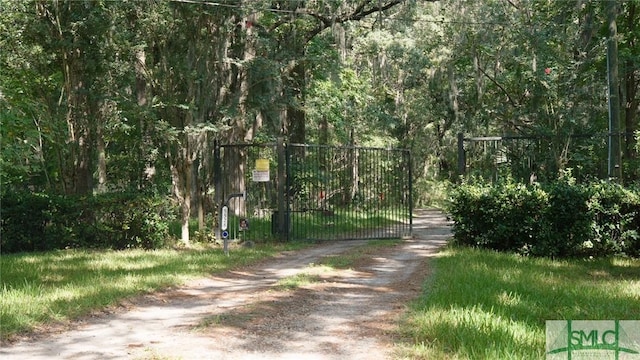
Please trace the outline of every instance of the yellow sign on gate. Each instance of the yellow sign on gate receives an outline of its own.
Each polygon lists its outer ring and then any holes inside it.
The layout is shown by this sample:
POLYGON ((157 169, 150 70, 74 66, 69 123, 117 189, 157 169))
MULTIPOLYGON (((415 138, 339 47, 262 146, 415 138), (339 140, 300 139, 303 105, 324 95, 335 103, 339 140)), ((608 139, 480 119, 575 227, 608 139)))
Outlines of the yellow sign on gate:
POLYGON ((267 159, 256 159, 255 168, 255 170, 260 171, 269 171, 269 160, 267 159))
POLYGON ((256 182, 266 182, 270 181, 269 166, 269 159, 257 159, 255 164, 255 168, 252 173, 253 181, 256 182))

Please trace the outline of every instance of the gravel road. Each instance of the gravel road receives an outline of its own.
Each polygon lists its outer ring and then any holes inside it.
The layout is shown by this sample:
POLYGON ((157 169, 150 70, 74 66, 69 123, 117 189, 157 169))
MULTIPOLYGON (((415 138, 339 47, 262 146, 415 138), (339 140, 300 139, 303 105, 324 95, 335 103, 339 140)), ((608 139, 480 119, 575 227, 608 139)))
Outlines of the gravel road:
POLYGON ((393 359, 393 336, 397 321, 408 301, 417 296, 430 272, 428 259, 436 254, 450 236, 449 224, 442 212, 418 210, 414 218, 414 237, 396 246, 381 248, 349 269, 329 269, 317 265, 323 258, 346 252, 367 242, 359 241, 329 242, 299 251, 284 253, 259 265, 192 281, 180 288, 141 297, 113 312, 79 321, 66 331, 38 335, 0 349, 0 358, 17 360, 62 359, 368 359, 393 359), (277 286, 278 280, 301 273, 314 281, 292 289, 277 286))

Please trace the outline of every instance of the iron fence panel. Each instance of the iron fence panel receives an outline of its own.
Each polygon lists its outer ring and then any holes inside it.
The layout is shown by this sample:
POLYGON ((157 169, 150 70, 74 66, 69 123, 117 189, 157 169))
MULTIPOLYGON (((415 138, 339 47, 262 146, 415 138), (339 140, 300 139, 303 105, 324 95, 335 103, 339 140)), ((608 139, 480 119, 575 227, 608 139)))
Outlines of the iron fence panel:
POLYGON ((412 211, 410 156, 408 150, 355 147, 338 147, 318 145, 276 144, 221 144, 215 155, 218 183, 215 196, 221 204, 226 204, 229 210, 228 235, 230 239, 259 241, 281 240, 329 240, 387 238, 397 238, 411 235, 412 211), (246 194, 231 198, 232 194, 246 194))

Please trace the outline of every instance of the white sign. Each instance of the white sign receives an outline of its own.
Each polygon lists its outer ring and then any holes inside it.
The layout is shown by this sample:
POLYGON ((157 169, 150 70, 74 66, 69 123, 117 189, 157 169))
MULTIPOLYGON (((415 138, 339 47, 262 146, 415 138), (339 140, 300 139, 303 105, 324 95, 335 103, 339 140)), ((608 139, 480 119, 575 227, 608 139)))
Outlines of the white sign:
POLYGON ((546 360, 560 360, 571 359, 575 360, 590 359, 640 359, 640 320, 546 320, 546 360))
POLYGON ((269 182, 270 180, 270 173, 269 171, 253 170, 252 173, 253 182, 269 182))
POLYGON ((228 229, 228 205, 227 207, 226 205, 222 207, 221 212, 221 225, 220 223, 221 229, 223 231, 228 229))

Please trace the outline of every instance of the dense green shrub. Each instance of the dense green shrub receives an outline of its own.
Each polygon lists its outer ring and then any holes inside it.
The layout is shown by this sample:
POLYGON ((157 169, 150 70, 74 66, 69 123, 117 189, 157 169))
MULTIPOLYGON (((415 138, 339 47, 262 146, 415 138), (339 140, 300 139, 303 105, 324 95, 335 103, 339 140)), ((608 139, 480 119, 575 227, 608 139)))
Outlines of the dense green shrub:
POLYGON ((127 193, 106 194, 89 197, 74 197, 24 192, 26 193, 6 193, 2 195, 1 232, 0 244, 2 252, 38 251, 69 248, 107 248, 120 249, 136 247, 149 249, 162 247, 168 237, 168 224, 174 213, 168 200, 161 196, 127 193))
POLYGON ((150 195, 142 195, 130 193, 113 193, 93 197, 90 203, 90 207, 85 210, 85 218, 92 222, 85 225, 85 238, 91 239, 89 243, 99 247, 105 247, 117 249, 132 248, 139 248, 151 249, 163 247, 168 236, 168 224, 173 218, 174 213, 166 199, 162 197, 150 195))
POLYGON ((596 256, 607 256, 622 253, 637 257, 640 252, 640 241, 638 237, 638 229, 640 225, 640 193, 611 183, 596 183, 588 185, 575 184, 568 178, 553 183, 542 185, 537 184, 531 185, 518 184, 508 180, 499 184, 467 183, 458 186, 452 191, 449 211, 454 221, 454 242, 458 244, 488 248, 500 251, 516 252, 525 255, 559 257, 596 256))
POLYGON ((542 210, 542 215, 540 219, 542 231, 534 237, 530 246, 531 254, 537 256, 564 257, 573 257, 583 255, 585 242, 590 236, 592 217, 588 207, 589 191, 587 187, 562 180, 540 187, 547 195, 547 202, 542 210))
POLYGON ((484 247, 504 251, 520 251, 530 243, 532 238, 542 231, 540 219, 543 215, 543 210, 547 201, 546 194, 538 188, 530 188, 521 184, 509 183, 499 187, 482 184, 460 186, 454 192, 453 200, 449 210, 455 222, 454 226, 455 240, 460 244, 484 247))
POLYGON ((640 228, 640 191, 624 188, 620 185, 608 183, 601 183, 592 185, 592 195, 589 202, 589 206, 594 215, 593 234, 589 244, 592 253, 624 253, 634 256, 640 255, 640 241, 638 232, 640 228))
POLYGON ((73 219, 77 219, 79 213, 75 202, 60 196, 40 193, 13 193, 2 197, 0 217, 1 232, 0 243, 1 252, 38 251, 42 251, 63 248, 69 245, 69 240, 75 237, 73 219))

